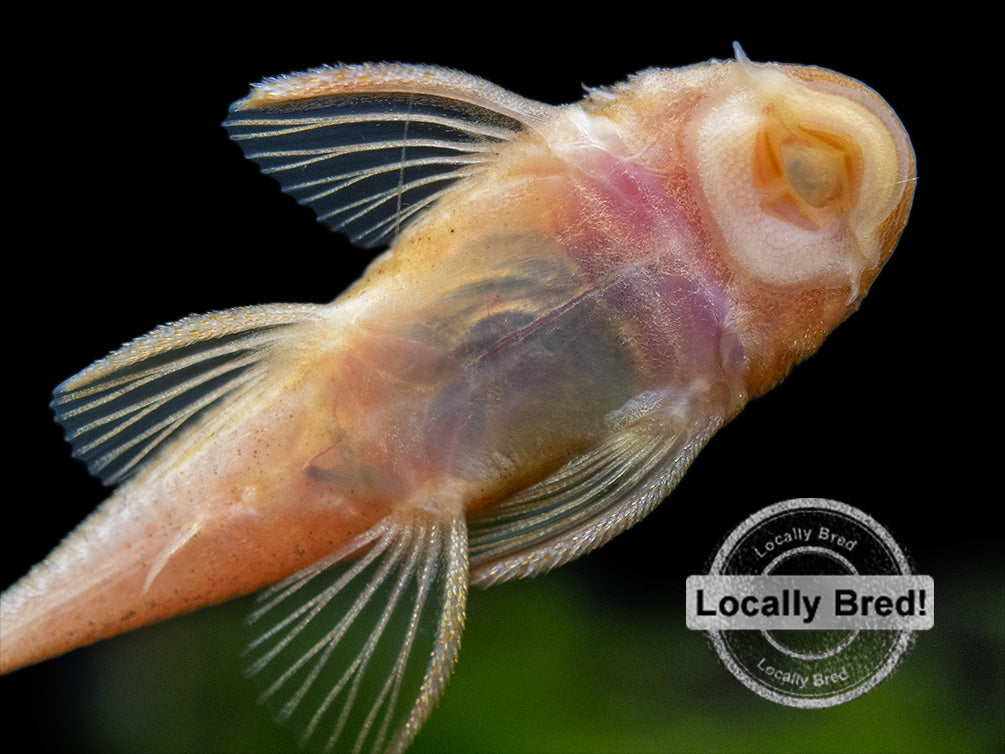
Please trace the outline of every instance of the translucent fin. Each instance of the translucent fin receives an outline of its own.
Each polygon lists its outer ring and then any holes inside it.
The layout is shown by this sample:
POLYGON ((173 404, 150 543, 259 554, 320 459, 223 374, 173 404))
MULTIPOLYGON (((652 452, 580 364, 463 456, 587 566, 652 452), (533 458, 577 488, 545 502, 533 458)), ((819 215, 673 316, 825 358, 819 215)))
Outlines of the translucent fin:
POLYGON ((249 97, 234 104, 224 125, 246 154, 302 204, 312 207, 324 225, 346 233, 356 242, 369 248, 390 242, 401 227, 441 196, 454 182, 477 171, 547 106, 517 97, 476 77, 433 67, 364 65, 321 69, 262 82, 249 97))
POLYGON ((484 586, 540 573, 568 562, 600 546, 641 520, 672 490, 706 442, 723 423, 721 416, 690 416, 693 411, 666 412, 659 402, 614 430, 606 443, 576 458, 538 484, 470 519, 471 583, 484 586))
POLYGON ((279 305, 238 309, 188 318, 161 327, 131 342, 56 387, 51 405, 73 448, 74 455, 85 461, 92 473, 107 484, 117 484, 132 475, 165 444, 178 438, 186 429, 256 383, 267 371, 264 355, 288 333, 288 327, 316 316, 316 306, 279 305))
POLYGON ((264 592, 249 624, 257 635, 248 648, 248 672, 263 688, 262 699, 273 708, 280 719, 301 732, 301 744, 326 751, 401 751, 409 745, 444 689, 457 654, 464 621, 468 579, 466 526, 462 516, 448 521, 422 510, 403 518, 389 517, 327 558, 264 592))

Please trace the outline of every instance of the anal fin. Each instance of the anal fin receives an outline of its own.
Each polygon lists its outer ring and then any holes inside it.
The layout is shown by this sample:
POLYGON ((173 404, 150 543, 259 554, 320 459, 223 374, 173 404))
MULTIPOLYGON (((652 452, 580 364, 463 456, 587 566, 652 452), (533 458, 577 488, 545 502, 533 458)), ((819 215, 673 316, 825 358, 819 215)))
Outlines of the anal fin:
POLYGON ((425 510, 401 516, 391 515, 335 553, 265 591, 248 623, 257 634, 247 652, 248 672, 262 687, 262 698, 284 722, 301 733, 301 744, 326 751, 400 751, 407 747, 443 692, 456 658, 463 628, 468 581, 467 532, 463 515, 448 520, 425 510))

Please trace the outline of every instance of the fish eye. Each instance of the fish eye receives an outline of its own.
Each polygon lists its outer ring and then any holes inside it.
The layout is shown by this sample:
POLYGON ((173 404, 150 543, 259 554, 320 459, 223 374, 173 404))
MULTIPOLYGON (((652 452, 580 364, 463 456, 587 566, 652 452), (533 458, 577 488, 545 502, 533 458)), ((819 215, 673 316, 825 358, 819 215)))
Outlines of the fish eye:
POLYGON ((842 213, 854 206, 861 181, 861 157, 855 145, 839 135, 804 129, 792 129, 780 123, 774 123, 758 132, 754 149, 754 179, 763 196, 760 209, 768 214, 808 230, 819 230, 831 213, 842 213))

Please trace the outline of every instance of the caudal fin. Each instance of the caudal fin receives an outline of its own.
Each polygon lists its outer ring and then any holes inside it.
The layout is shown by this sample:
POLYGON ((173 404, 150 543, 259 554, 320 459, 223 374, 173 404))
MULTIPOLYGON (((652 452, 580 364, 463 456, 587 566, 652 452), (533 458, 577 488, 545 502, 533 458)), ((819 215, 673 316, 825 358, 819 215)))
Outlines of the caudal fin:
MULTIPOLYGON (((205 584, 180 587, 176 595, 159 593, 165 566, 191 543, 224 543, 224 537, 210 537, 207 500, 213 492, 204 485, 187 501, 156 486, 176 466, 210 444, 219 430, 245 418, 271 394, 281 394, 288 382, 309 365, 318 340, 331 329, 311 326, 326 316, 320 307, 276 305, 233 310, 183 319, 135 340, 58 386, 52 405, 76 454, 106 485, 134 480, 121 488, 37 566, 0 596, 0 672, 6 672, 152 621, 257 588, 302 567, 300 563, 277 575, 251 573, 227 580, 218 570, 205 576, 205 584)), ((207 565, 220 562, 202 553, 207 565)))

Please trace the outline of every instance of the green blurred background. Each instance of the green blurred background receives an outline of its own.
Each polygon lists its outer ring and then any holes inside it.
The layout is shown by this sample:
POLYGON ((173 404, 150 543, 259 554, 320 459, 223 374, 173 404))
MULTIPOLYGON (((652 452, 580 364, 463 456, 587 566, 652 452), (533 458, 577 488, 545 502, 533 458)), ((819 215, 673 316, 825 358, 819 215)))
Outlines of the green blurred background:
MULTIPOLYGON (((989 573, 956 581, 938 579, 937 629, 921 634, 896 671, 875 689, 845 705, 819 710, 790 709, 762 699, 732 679, 700 633, 686 631, 679 583, 643 606, 600 595, 584 583, 587 575, 574 568, 529 582, 503 586, 473 596, 460 661, 445 695, 410 752, 561 752, 776 751, 781 752, 998 751, 1002 743, 1001 584, 989 573)), ((245 637, 240 625, 248 606, 241 601, 135 633, 58 663, 73 665, 74 686, 42 691, 67 729, 40 732, 42 740, 63 740, 66 750, 120 752, 271 752, 295 750, 294 739, 255 704, 255 688, 242 677, 238 658, 245 637)), ((39 709, 41 724, 49 715, 39 709)))
MULTIPOLYGON (((777 390, 755 403, 711 441, 675 493, 651 517, 601 550, 550 575, 472 593, 457 671, 412 752, 844 751, 1005 751, 1005 587, 995 460, 1000 450, 996 368, 987 357, 997 346, 995 271, 1002 242, 981 202, 986 173, 999 174, 982 98, 982 42, 950 14, 916 21, 915 31, 801 11, 781 20, 756 8, 743 18, 714 7, 700 19, 655 17, 627 7, 541 19, 533 9, 420 9, 406 18, 398 10, 288 9, 270 19, 243 9, 142 8, 111 13, 52 14, 24 26, 27 51, 8 85, 8 111, 17 126, 9 177, 17 185, 8 218, 20 232, 11 250, 23 265, 7 275, 35 298, 14 307, 8 464, 13 479, 3 527, 2 584, 11 583, 42 557, 105 496, 69 453, 46 408, 52 386, 131 337, 192 312, 275 301, 327 301, 359 274, 369 258, 328 233, 246 162, 219 126, 229 103, 245 94, 250 81, 327 62, 381 60, 436 63, 468 70, 522 94, 556 104, 580 98, 580 85, 608 85, 645 66, 672 67, 730 55, 736 38, 751 58, 819 64, 862 79, 887 97, 908 128, 918 153, 920 178, 913 216, 898 250, 861 309, 777 390), (794 710, 762 700, 730 676, 702 635, 684 628, 684 578, 702 571, 727 531, 764 505, 803 496, 831 497, 860 507, 886 525, 936 587, 936 619, 887 680, 861 698, 828 710, 794 710)), ((271 752, 295 750, 293 739, 270 720, 239 668, 249 598, 156 625, 0 679, 1 720, 10 739, 43 752, 271 752)))

